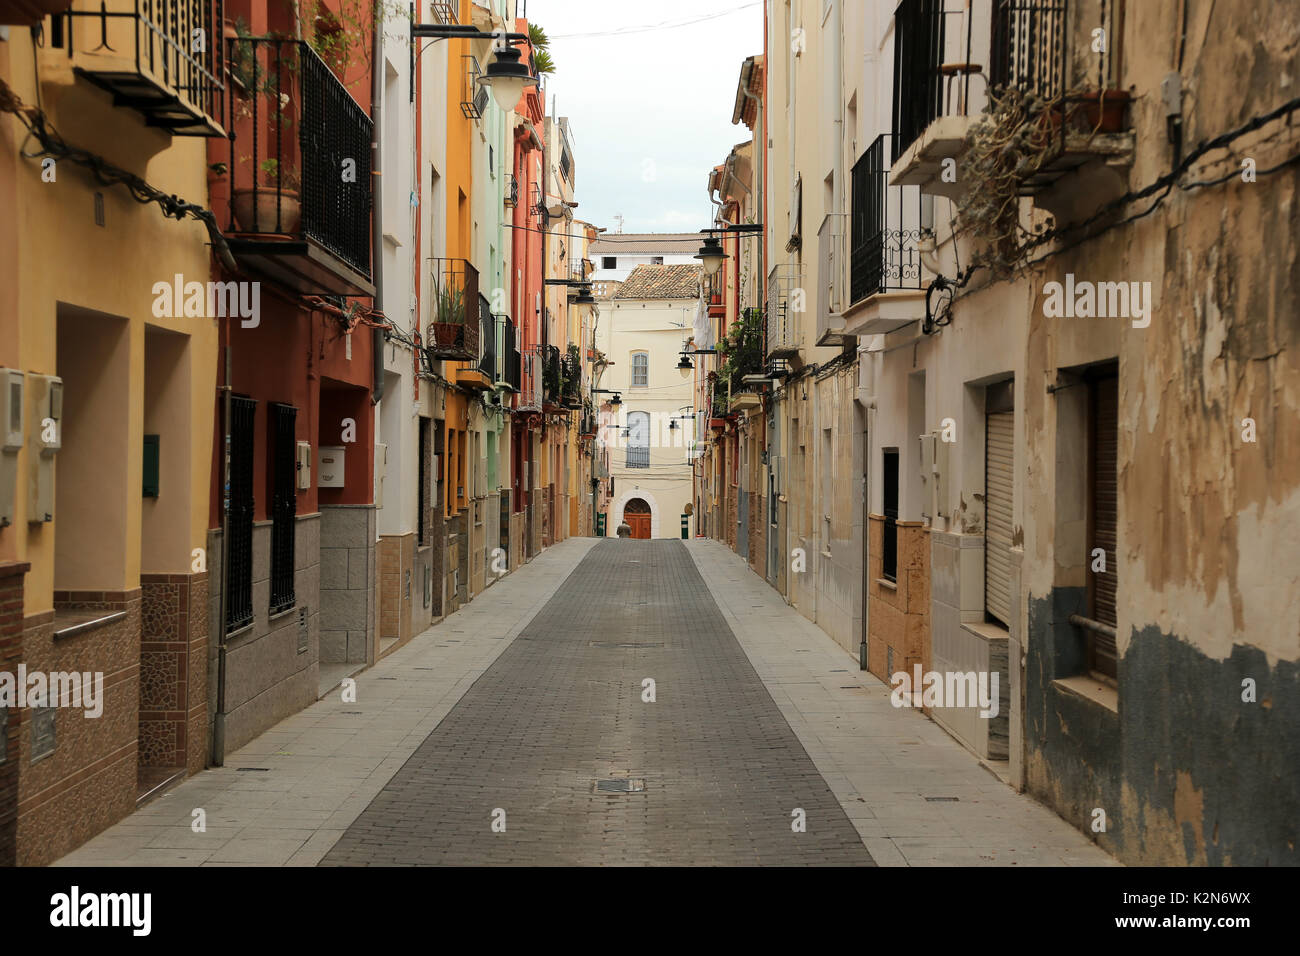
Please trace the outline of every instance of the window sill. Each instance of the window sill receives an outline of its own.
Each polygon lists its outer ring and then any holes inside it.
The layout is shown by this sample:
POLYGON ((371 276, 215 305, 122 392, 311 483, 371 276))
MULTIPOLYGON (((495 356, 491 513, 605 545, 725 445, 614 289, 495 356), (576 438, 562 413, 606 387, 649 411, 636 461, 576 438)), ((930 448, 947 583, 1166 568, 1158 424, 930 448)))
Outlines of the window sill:
POLYGON ((53 640, 60 640, 77 636, 99 629, 126 617, 126 611, 109 612, 64 610, 55 612, 55 629, 53 633, 53 640))
POLYGON ((985 621, 986 622, 962 622, 961 628, 971 634, 985 641, 1005 641, 1009 639, 1009 629, 998 623, 985 621))
POLYGON ((1059 691, 1072 694, 1118 715, 1118 695, 1116 689, 1091 676, 1076 675, 1054 680, 1053 684, 1059 691))
POLYGON ((296 613, 298 608, 295 600, 295 604, 291 607, 287 609, 273 613, 268 615, 268 623, 272 623, 283 618, 287 617, 296 613))
POLYGON ((879 578, 874 581, 878 586, 891 591, 897 592, 898 586, 896 581, 890 581, 883 578, 879 578))

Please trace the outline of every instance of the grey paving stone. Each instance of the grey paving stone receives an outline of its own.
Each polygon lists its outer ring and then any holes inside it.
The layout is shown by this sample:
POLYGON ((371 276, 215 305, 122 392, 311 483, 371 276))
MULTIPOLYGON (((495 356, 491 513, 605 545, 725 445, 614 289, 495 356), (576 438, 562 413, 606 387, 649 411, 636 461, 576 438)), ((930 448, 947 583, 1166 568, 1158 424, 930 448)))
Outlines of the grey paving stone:
POLYGON ((321 865, 443 864, 704 865, 872 865, 871 855, 739 646, 685 548, 678 541, 605 542, 595 546, 539 613, 462 697, 321 861, 321 865), (597 779, 638 778, 646 788, 636 793, 595 792, 597 779), (799 807, 807 818, 807 832, 792 831, 792 811, 799 807), (656 702, 642 702, 643 680, 655 680, 656 702), (506 832, 492 832, 495 809, 505 810, 506 832))

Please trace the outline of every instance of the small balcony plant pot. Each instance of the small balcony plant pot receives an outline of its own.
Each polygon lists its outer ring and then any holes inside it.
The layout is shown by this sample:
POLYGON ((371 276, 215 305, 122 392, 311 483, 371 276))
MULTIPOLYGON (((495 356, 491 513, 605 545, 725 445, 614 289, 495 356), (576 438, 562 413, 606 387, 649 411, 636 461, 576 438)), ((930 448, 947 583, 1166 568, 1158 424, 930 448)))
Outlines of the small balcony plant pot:
POLYGON ((1070 98, 1062 105, 1058 104, 1043 114, 1042 125, 1049 135, 1058 135, 1065 115, 1067 128, 1084 133, 1118 133, 1125 129, 1125 114, 1132 95, 1126 90, 1108 88, 1107 90, 1086 92, 1070 98))
POLYGON ((271 187, 258 188, 255 196, 251 187, 233 189, 232 194, 233 211, 237 228, 242 232, 265 234, 291 235, 297 233, 301 220, 301 205, 299 195, 296 191, 282 190, 278 193, 271 187))
POLYGON ((1096 130, 1101 133, 1112 133, 1121 132, 1124 128, 1125 112, 1130 100, 1130 93, 1126 90, 1109 89, 1082 94, 1080 98, 1082 109, 1082 119, 1088 131, 1096 130))

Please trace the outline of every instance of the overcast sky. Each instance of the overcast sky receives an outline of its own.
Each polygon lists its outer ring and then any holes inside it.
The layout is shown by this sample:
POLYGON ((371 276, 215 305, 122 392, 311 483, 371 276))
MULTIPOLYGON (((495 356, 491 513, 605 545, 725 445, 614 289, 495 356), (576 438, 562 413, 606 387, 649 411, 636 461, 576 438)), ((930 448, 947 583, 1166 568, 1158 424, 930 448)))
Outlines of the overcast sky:
POLYGON ((750 140, 748 128, 730 123, 742 60, 762 52, 762 0, 527 0, 527 17, 548 32, 556 71, 548 81, 548 112, 554 98, 558 116, 569 116, 576 154, 578 217, 614 232, 619 228, 614 216, 623 215, 623 232, 697 231, 712 224, 713 208, 706 191, 707 171, 723 162, 732 146, 750 140))

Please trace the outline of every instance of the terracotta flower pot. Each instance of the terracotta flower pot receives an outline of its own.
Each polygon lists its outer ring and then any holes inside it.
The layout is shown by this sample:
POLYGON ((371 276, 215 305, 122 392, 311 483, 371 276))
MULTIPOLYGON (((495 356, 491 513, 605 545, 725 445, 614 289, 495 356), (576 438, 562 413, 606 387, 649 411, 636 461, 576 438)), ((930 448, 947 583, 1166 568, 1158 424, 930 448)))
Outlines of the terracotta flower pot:
POLYGON ((255 210, 253 188, 237 188, 233 190, 233 208, 236 225, 240 231, 270 234, 296 234, 301 221, 301 206, 298 192, 283 189, 278 194, 271 186, 257 189, 255 210))
POLYGON ((1095 130, 1100 133, 1115 133, 1124 130, 1125 112, 1130 101, 1130 94, 1127 90, 1109 89, 1084 94, 1078 99, 1076 108, 1078 121, 1088 132, 1095 130))

